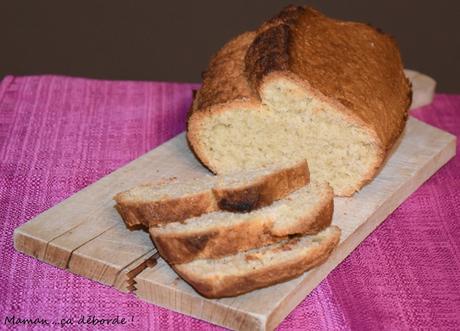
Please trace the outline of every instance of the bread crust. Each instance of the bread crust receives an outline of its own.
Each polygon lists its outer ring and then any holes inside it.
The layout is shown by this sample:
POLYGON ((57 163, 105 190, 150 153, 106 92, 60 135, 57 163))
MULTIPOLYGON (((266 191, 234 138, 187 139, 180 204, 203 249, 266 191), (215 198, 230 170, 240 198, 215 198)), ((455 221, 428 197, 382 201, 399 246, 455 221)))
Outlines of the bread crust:
POLYGON ((226 187, 217 185, 212 189, 176 198, 167 198, 155 201, 131 201, 126 196, 128 191, 118 193, 114 198, 116 202, 116 208, 129 228, 143 226, 147 228, 172 222, 178 222, 207 213, 220 210, 226 210, 240 212, 245 212, 268 205, 309 183, 308 163, 304 160, 294 165, 277 170, 256 180, 243 185, 226 187))
POLYGON ((137 202, 125 201, 121 194, 114 197, 117 202, 116 209, 118 210, 126 225, 130 228, 141 225, 147 228, 161 224, 180 221, 206 213, 218 210, 215 199, 211 191, 206 191, 183 197, 166 199, 158 201, 148 202, 137 202))
POLYGON ((334 230, 330 236, 306 255, 301 255, 283 262, 259 267, 241 275, 230 275, 220 274, 216 276, 212 275, 205 275, 188 270, 186 264, 181 264, 173 265, 174 270, 197 291, 202 295, 208 298, 215 298, 230 297, 238 295, 260 288, 272 285, 298 277, 306 271, 323 263, 330 255, 339 242, 340 238, 340 228, 333 226, 334 230))
POLYGON ((161 256, 171 264, 186 263, 196 259, 217 258, 260 247, 286 239, 289 235, 306 234, 315 234, 327 227, 331 224, 333 212, 333 191, 329 186, 327 192, 313 211, 309 210, 307 214, 303 215, 292 224, 282 224, 276 227, 272 218, 253 218, 247 221, 224 227, 217 227, 191 232, 186 232, 162 233, 160 228, 150 227, 150 234, 161 256))
POLYGON ((304 89, 306 94, 313 95, 334 108, 345 116, 347 120, 358 125, 369 133, 378 152, 378 156, 357 188, 353 188, 339 195, 349 196, 373 178, 383 163, 386 156, 404 128, 412 95, 410 84, 403 72, 403 67, 398 48, 393 38, 379 30, 365 24, 337 20, 326 17, 317 11, 307 7, 288 6, 272 19, 262 24, 259 29, 238 36, 224 46, 212 59, 204 76, 202 87, 198 92, 191 109, 187 127, 187 137, 196 155, 213 173, 219 173, 219 169, 207 157, 199 138, 199 131, 204 119, 212 114, 237 108, 242 109, 261 109, 264 85, 276 78, 291 80, 304 89))

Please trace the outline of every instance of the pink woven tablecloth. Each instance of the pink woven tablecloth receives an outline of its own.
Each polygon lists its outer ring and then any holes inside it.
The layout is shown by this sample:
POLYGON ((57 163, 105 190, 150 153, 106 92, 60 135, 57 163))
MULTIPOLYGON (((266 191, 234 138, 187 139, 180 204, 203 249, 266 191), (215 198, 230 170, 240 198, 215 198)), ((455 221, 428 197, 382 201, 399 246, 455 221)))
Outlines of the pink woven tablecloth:
MULTIPOLYGON (((157 329, 221 329, 210 324, 138 300, 134 295, 121 293, 111 288, 48 265, 15 251, 12 236, 16 227, 100 178, 155 147, 184 130, 185 119, 195 84, 102 81, 54 76, 32 76, 28 77, 6 77, 0 85, 0 328, 9 329, 7 318, 42 318, 52 321, 93 315, 98 318, 124 317, 128 322, 117 327, 73 326, 66 329, 126 329, 130 330, 157 329)), ((343 262, 284 320, 279 329, 310 329, 327 330, 348 329, 387 330, 420 328, 435 329, 460 329, 460 158, 458 155, 422 186, 343 262)), ((432 105, 414 111, 413 115, 435 126, 460 136, 460 95, 437 95, 432 105)))

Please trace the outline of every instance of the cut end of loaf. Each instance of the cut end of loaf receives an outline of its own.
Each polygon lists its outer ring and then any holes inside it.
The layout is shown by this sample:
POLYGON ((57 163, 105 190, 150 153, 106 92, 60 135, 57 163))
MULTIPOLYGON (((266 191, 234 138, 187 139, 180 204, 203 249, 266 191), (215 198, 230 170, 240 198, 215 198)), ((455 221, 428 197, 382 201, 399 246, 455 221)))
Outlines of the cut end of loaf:
POLYGON ((204 116, 200 113, 190 118, 189 140, 199 156, 215 172, 221 174, 229 173, 242 169, 256 168, 276 162, 290 162, 303 159, 308 159, 311 176, 316 180, 329 182, 333 188, 336 195, 349 196, 359 189, 374 175, 382 161, 383 152, 374 133, 361 125, 355 119, 343 112, 335 110, 337 106, 323 101, 305 88, 288 79, 277 78, 266 80, 261 89, 262 104, 240 103, 212 111, 204 116))

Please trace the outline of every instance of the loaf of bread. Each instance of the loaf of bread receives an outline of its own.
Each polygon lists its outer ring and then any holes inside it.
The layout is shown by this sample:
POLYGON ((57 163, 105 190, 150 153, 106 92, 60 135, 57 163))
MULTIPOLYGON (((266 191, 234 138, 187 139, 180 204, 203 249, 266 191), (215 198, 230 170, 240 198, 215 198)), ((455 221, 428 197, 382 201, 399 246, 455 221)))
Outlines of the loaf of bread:
POLYGON ((202 259, 183 264, 172 265, 177 273, 190 284, 193 288, 204 296, 210 298, 226 297, 239 295, 255 289, 271 285, 297 277, 306 271, 324 262, 329 256, 340 240, 340 229, 335 226, 330 226, 317 234, 296 237, 284 240, 274 244, 217 259, 202 259))
POLYGON ((411 98, 410 84, 405 77, 398 47, 391 37, 369 25, 331 19, 310 8, 289 6, 276 16, 263 24, 255 31, 244 33, 227 43, 212 59, 203 77, 203 83, 195 98, 189 115, 187 136, 191 147, 199 159, 214 173, 222 174, 269 165, 273 162, 307 159, 313 179, 330 183, 336 195, 350 196, 375 176, 404 127, 411 98))
POLYGON ((269 205, 274 201, 284 198, 292 192, 306 185, 309 181, 309 172, 306 160, 292 162, 287 162, 251 170, 237 172, 232 174, 220 176, 206 176, 199 179, 187 181, 179 181, 175 180, 159 184, 151 184, 141 185, 117 194, 114 198, 116 202, 116 207, 128 227, 144 226, 149 227, 172 222, 178 222, 207 213, 223 210, 243 212, 269 205))
POLYGON ((184 263, 197 259, 216 258, 267 245, 285 239, 290 235, 301 234, 314 234, 330 225, 333 212, 333 193, 331 187, 326 183, 311 182, 309 185, 305 186, 284 198, 266 207, 247 213, 235 213, 223 211, 210 213, 181 222, 169 223, 163 226, 151 227, 149 231, 154 242, 161 256, 171 264, 184 263))

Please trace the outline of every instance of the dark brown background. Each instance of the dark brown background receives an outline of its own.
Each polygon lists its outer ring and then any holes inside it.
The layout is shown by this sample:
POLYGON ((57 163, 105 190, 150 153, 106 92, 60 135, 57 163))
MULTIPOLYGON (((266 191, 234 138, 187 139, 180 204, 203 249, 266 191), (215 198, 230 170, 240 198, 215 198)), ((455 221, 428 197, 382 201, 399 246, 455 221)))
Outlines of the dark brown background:
POLYGON ((150 80, 197 82, 211 55, 230 38, 243 31, 251 29, 289 3, 310 4, 330 16, 351 20, 367 22, 379 27, 395 36, 400 45, 406 67, 422 71, 438 80, 438 91, 449 92, 460 92, 460 1, 423 1, 385 0, 373 1, 365 0, 343 1, 166 1, 95 0, 89 1, 26 1, 0 1, 0 78, 7 74, 21 75, 51 73, 111 79, 150 80))

